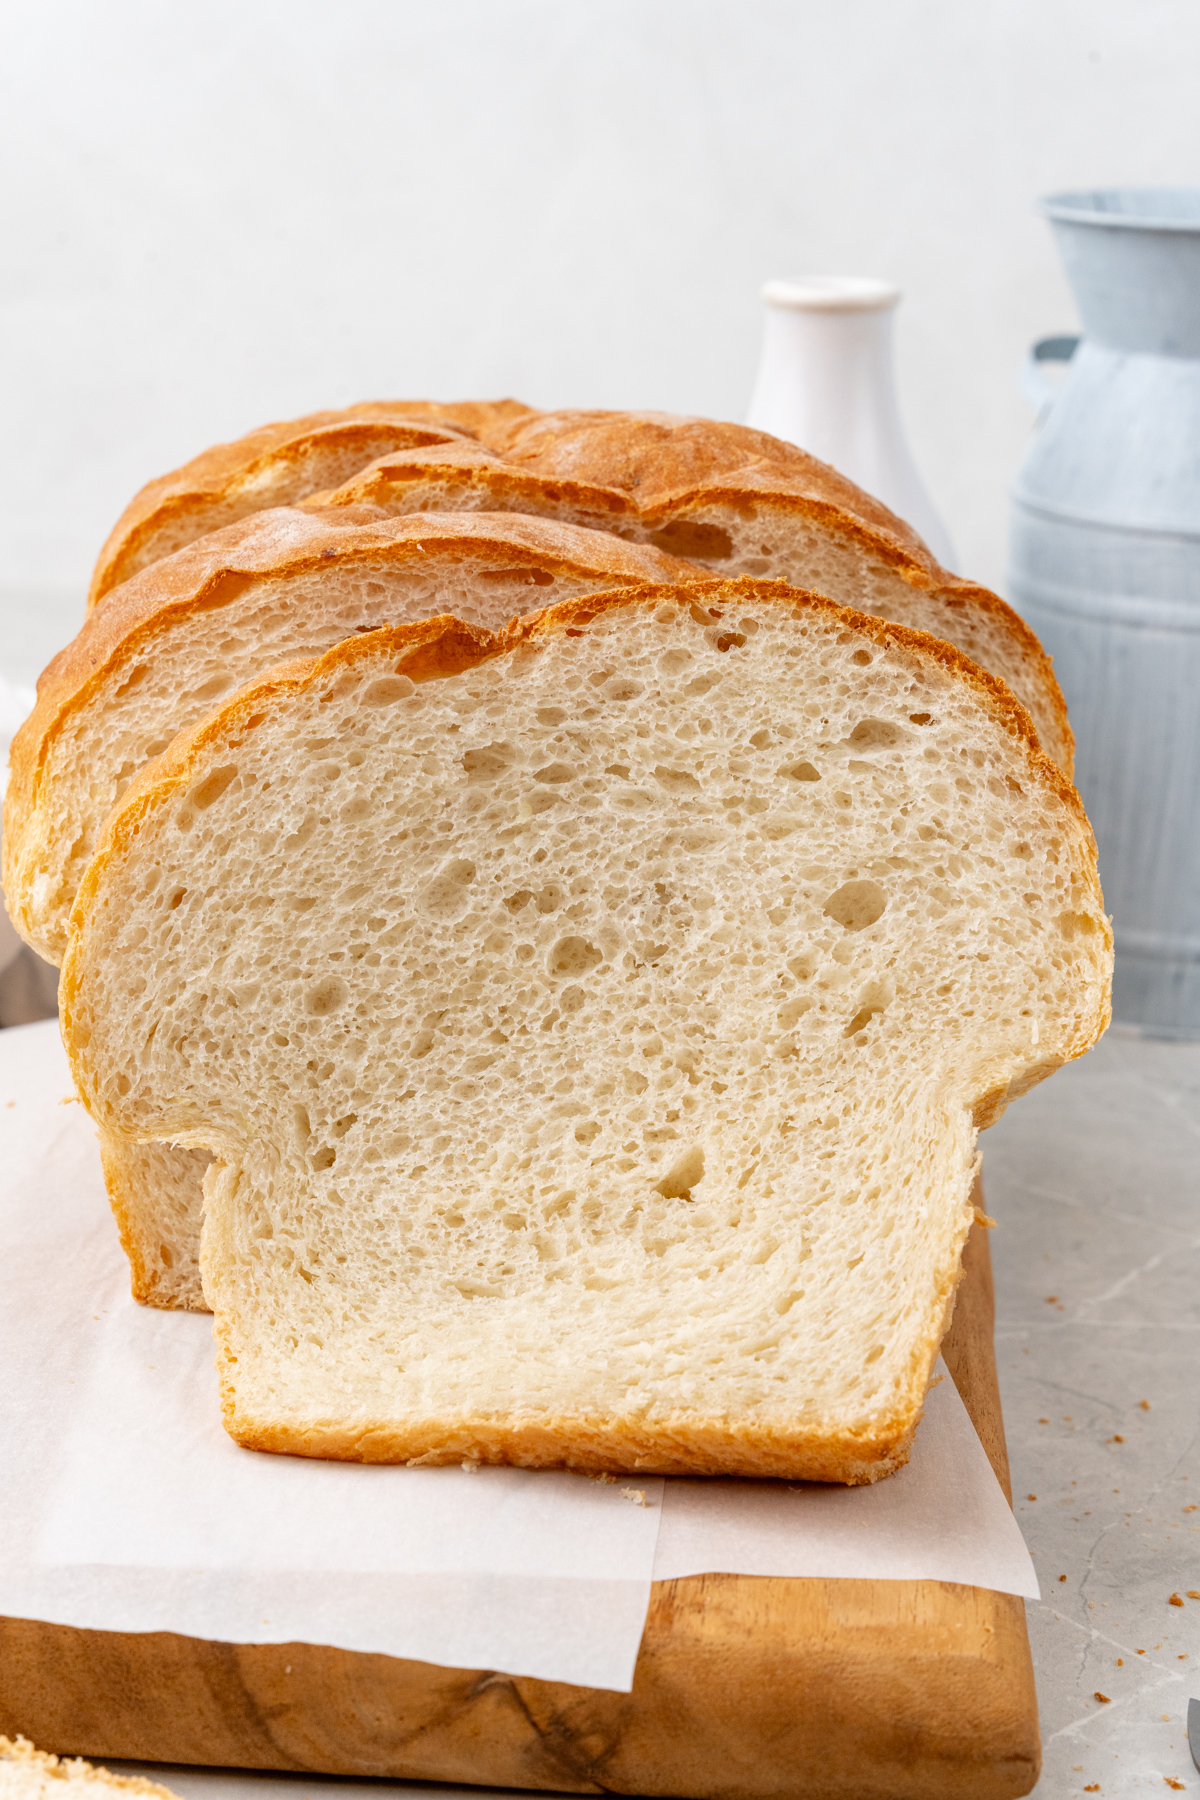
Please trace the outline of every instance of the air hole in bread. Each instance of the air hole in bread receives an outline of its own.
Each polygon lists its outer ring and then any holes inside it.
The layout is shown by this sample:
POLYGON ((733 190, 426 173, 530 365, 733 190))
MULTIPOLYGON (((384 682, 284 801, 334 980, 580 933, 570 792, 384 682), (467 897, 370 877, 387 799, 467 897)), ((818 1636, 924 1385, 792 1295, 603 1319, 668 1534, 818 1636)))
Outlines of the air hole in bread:
POLYGON ((549 958, 549 970, 551 974, 562 976, 567 975, 579 976, 587 973, 603 961, 603 952, 583 937, 573 935, 561 939, 554 945, 549 958))
POLYGON ((136 665, 116 690, 117 696, 123 696, 142 685, 149 675, 150 671, 149 665, 145 663, 136 665))
POLYGON ((349 998, 349 990, 344 980, 336 976, 328 976, 305 994, 305 1012, 316 1017, 325 1017, 339 1010, 349 998))
POLYGON ((701 792, 701 785, 697 779, 686 771, 659 764, 653 770, 654 778, 669 792, 679 794, 701 792))
POLYGON ((782 776, 801 782, 812 782, 821 780, 821 774, 809 760, 800 760, 793 763, 782 766, 778 772, 782 776))
POLYGON ((718 526, 694 520, 677 519, 649 534, 650 543, 670 554, 706 562, 719 562, 729 560, 733 554, 733 543, 729 532, 718 526))
POLYGON ((213 771, 202 780, 192 791, 190 797, 191 805, 197 810, 205 810, 217 801, 233 782, 238 774, 237 765, 225 765, 213 771))
POLYGON ((534 772, 534 780, 549 784, 559 784, 574 780, 577 772, 572 766, 564 762, 554 762, 534 772))
POLYGON ((380 706, 394 703, 415 693, 415 685, 408 677, 401 675, 393 675, 379 678, 368 683, 362 693, 362 703, 369 706, 380 706))
POLYGON ((705 1158, 703 1148, 697 1145, 691 1147, 678 1158, 659 1182, 655 1183, 655 1190, 666 1199, 680 1198, 691 1201, 692 1191, 702 1180, 705 1172, 705 1158))
POLYGON ((868 717, 859 721, 850 734, 848 741, 850 745, 860 750, 893 748, 903 740, 904 734, 902 727, 890 721, 868 717))
POLYGON ((625 701, 639 697, 644 691, 644 684, 637 679, 626 677, 613 677, 604 681, 601 690, 603 697, 611 701, 625 701))
POLYGON ((830 896, 823 909, 826 916, 831 917, 848 931, 857 932, 874 924, 882 917, 887 905, 887 895, 879 884, 870 880, 853 880, 845 883, 830 896))
POLYGON ((476 875, 476 865, 468 860, 454 859, 446 864, 439 873, 425 888, 423 898, 426 911, 436 918, 451 919, 460 916, 465 910, 468 903, 468 890, 476 875))
POLYGON ((858 1010, 845 1028, 843 1035, 847 1038, 852 1038, 863 1032, 874 1018, 885 1011, 888 1003, 888 997, 881 994, 872 994, 864 999, 858 1010))
POLYGON ((466 751, 461 759, 464 770, 472 780, 489 781, 497 779, 520 760, 520 753, 514 746, 506 742, 497 742, 466 751))

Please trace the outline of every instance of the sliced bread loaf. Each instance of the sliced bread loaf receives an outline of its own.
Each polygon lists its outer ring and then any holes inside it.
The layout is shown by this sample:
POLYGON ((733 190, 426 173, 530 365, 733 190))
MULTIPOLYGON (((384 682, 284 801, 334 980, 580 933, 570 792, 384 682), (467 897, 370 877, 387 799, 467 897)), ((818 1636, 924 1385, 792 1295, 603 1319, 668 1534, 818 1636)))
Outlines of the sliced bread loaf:
POLYGON ((87 605, 93 606, 113 588, 156 561, 205 535, 252 513, 298 501, 317 489, 335 486, 372 459, 400 446, 461 441, 476 423, 497 424, 530 411, 515 401, 454 403, 372 402, 267 425, 237 440, 212 447, 182 467, 147 484, 130 503, 103 546, 92 579, 87 605))
POLYGON ((249 1447, 341 1458, 874 1480, 905 1460, 959 1275, 979 1124, 1094 1040, 1105 1023, 1111 951, 1087 819, 1008 692, 944 644, 771 583, 639 590, 561 605, 496 635, 449 619, 368 634, 255 682, 145 770, 112 817, 80 889, 63 981, 65 1035, 81 1094, 106 1133, 169 1140, 211 1151, 202 1262, 216 1321, 227 1428, 249 1447))

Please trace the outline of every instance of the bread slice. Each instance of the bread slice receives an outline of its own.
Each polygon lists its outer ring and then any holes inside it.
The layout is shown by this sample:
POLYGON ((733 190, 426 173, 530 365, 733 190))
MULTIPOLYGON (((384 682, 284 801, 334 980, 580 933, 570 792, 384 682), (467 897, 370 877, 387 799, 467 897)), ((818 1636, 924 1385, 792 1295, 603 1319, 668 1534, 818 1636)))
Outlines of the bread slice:
POLYGON ((1096 1038, 1106 1021, 1111 950, 1089 829, 1075 792, 1043 754, 1012 695, 946 645, 776 584, 740 581, 628 591, 555 606, 496 635, 449 619, 383 630, 263 677, 148 767, 111 819, 81 887, 63 979, 64 1034, 83 1099, 107 1133, 202 1146, 218 1158, 206 1181, 203 1277, 216 1317, 226 1425, 245 1446, 334 1458, 873 1480, 905 1461, 959 1274, 979 1125, 1096 1038))
MULTIPOLYGON (((389 520, 368 509, 342 509, 326 518, 279 508, 229 527, 153 566, 90 614, 80 634, 43 676, 36 709, 14 740, 4 828, 5 889, 15 924, 41 955, 60 962, 74 893, 105 816, 139 768, 210 711, 219 699, 282 657, 319 649, 355 632, 452 608, 466 618, 496 627, 537 599, 577 595, 636 579, 676 578, 689 567, 676 559, 605 535, 520 516, 389 520)), ((101 1138, 106 1178, 138 1298, 159 1306, 204 1308, 197 1258, 205 1155, 164 1145, 110 1143, 101 1138)))
POLYGON ((370 460, 401 446, 461 441, 475 423, 497 424, 530 411, 516 401, 451 403, 371 402, 267 425, 233 442, 213 446, 181 468, 149 483, 137 494, 112 531, 99 556, 88 595, 89 609, 115 587, 156 561, 205 535, 252 513, 298 501, 316 489, 334 487, 370 460))
POLYGON ((145 1778, 121 1776, 77 1758, 62 1758, 36 1749, 27 1739, 19 1735, 14 1740, 0 1735, 0 1800, 86 1800, 99 1800, 100 1795, 135 1794, 154 1797, 158 1800, 179 1800, 172 1790, 145 1778))

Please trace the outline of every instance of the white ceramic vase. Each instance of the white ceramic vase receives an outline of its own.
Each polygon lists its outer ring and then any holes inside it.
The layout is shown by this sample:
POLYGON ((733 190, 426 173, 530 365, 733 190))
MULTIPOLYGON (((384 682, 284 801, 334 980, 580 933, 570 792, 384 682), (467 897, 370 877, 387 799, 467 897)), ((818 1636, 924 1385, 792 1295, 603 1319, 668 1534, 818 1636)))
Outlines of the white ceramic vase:
POLYGON ((1009 595, 1052 654, 1077 738, 1076 779, 1096 832, 1105 894, 1113 915, 1116 944, 1114 1016, 1159 1036, 1200 1037, 1200 190, 1104 190, 1053 196, 1040 209, 1050 219, 1081 316, 1083 341, 1046 340, 1033 352, 1040 360, 1070 360, 1061 390, 1043 405, 1040 425, 1013 487, 1009 595))
POLYGON ((762 355, 746 423, 792 443, 832 465, 907 521, 921 536, 940 563, 952 569, 956 562, 950 539, 919 477, 900 419, 893 368, 893 322, 901 291, 889 282, 855 277, 815 277, 797 281, 770 281, 762 291, 765 313, 762 355))

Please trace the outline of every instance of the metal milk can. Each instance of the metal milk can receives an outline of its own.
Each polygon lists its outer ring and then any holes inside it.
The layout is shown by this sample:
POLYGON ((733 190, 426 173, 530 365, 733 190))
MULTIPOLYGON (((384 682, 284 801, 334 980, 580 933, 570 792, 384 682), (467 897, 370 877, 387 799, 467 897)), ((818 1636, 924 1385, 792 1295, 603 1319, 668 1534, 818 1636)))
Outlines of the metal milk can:
POLYGON ((1047 407, 1012 490, 1009 597, 1052 654, 1077 738, 1076 780, 1098 837, 1102 881, 1116 932, 1114 1017, 1161 1037, 1200 1037, 1200 190, 1134 189, 1057 194, 1040 203, 1054 231, 1083 324, 1082 340, 1044 340, 1033 356, 1069 358, 1065 379, 1047 407))

